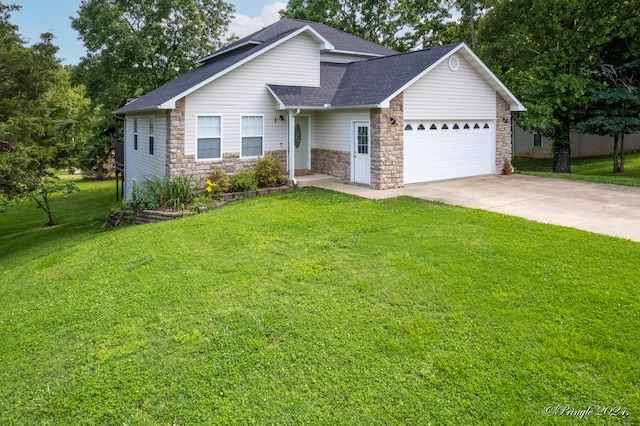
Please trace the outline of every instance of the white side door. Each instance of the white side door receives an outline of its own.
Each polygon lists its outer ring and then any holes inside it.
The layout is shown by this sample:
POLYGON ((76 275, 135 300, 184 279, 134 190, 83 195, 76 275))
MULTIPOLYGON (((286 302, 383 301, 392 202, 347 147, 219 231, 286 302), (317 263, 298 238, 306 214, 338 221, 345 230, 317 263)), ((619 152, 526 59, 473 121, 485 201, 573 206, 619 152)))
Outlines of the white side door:
POLYGON ((353 138, 354 142, 353 147, 353 182, 369 185, 370 183, 370 126, 368 122, 354 122, 353 133, 353 138))

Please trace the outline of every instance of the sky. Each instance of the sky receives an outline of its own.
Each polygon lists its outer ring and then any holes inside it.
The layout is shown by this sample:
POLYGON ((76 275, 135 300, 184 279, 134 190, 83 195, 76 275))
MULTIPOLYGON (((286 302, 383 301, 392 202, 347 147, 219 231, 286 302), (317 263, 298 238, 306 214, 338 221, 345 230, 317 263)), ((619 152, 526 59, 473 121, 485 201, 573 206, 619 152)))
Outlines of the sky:
MULTIPOLYGON (((82 44, 78 39, 78 33, 71 28, 69 17, 76 16, 81 0, 1 0, 5 4, 17 4, 23 8, 19 11, 12 13, 11 22, 19 27, 19 32, 28 44, 38 43, 40 34, 47 32, 53 33, 55 37, 54 42, 60 49, 57 56, 61 59, 64 65, 76 65, 86 52, 82 44)), ((230 26, 230 31, 241 37, 245 36, 275 22, 279 19, 278 11, 285 8, 288 0, 225 0, 235 6, 236 16, 230 26)))

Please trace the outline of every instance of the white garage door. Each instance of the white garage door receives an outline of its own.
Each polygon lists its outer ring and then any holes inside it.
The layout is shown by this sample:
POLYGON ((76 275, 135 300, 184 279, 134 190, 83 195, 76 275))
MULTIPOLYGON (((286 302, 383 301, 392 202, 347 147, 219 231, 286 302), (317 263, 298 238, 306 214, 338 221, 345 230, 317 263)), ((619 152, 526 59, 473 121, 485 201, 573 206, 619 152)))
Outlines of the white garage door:
POLYGON ((441 121, 405 121, 404 140, 404 183, 407 184, 457 178, 482 175, 494 173, 495 165, 495 121, 441 121))

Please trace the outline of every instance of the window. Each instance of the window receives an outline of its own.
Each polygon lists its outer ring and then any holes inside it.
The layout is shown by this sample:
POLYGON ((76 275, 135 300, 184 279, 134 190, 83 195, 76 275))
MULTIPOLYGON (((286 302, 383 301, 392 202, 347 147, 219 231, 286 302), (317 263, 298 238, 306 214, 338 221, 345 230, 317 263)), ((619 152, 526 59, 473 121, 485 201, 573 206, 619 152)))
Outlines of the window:
POLYGON ((155 117, 151 116, 150 118, 149 116, 149 153, 150 155, 154 155, 155 142, 155 117))
POLYGON ((242 116, 241 156, 245 157, 262 156, 263 152, 263 116, 242 116))
POLYGON ((491 127, 487 124, 489 123, 485 123, 483 127, 484 129, 488 129, 491 127))
POLYGON ((430 127, 430 130, 437 130, 437 126, 434 124, 433 123, 430 127))
POLYGON ((458 123, 454 124, 453 129, 458 130, 459 128, 458 124, 456 124, 458 123))
POLYGON ((422 124, 421 123, 418 127, 418 130, 425 130, 425 126, 422 124))
POLYGON ((405 128, 406 132, 407 131, 413 130, 412 126, 409 124, 407 124, 405 128))
POLYGON ((448 128, 447 124, 443 124, 442 128, 440 129, 447 130, 448 130, 448 128))
POLYGON ((470 127, 468 123, 466 123, 463 128, 466 129, 470 129, 470 127))
POLYGON ((369 129, 368 125, 358 125, 357 128, 357 150, 358 154, 369 154, 369 129))
POLYGON ((135 118, 133 120, 133 138, 134 150, 138 150, 138 120, 139 119, 135 118))
POLYGON ((474 129, 479 129, 480 128, 478 124, 477 123, 474 125, 474 129))
POLYGON ((533 146, 536 147, 542 147, 543 145, 542 135, 539 133, 533 133, 533 146))
POLYGON ((197 130, 196 143, 197 159, 217 159, 221 158, 221 150, 222 120, 221 116, 210 115, 206 116, 197 116, 197 130))

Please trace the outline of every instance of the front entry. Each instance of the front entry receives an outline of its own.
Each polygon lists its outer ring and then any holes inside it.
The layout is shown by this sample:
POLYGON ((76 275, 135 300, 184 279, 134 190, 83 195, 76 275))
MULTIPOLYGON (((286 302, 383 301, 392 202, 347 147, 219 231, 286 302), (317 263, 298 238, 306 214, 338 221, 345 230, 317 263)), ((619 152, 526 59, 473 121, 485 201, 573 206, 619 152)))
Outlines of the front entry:
POLYGON ((369 185, 370 183, 370 127, 368 122, 354 122, 353 137, 354 141, 353 146, 353 182, 369 185))
POLYGON ((295 170, 310 170, 310 158, 309 129, 310 131, 309 122, 309 116, 299 115, 295 117, 294 139, 295 153, 295 170))

